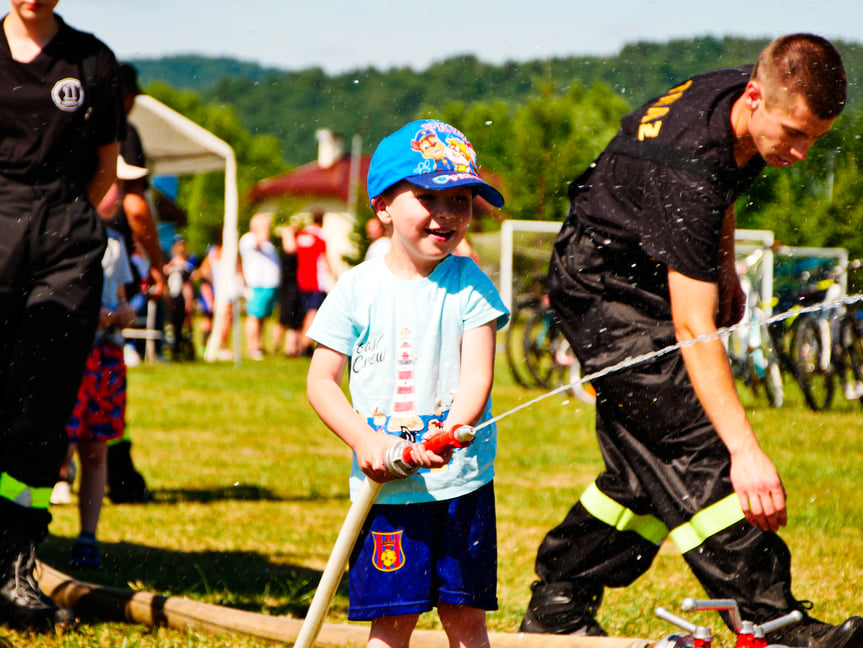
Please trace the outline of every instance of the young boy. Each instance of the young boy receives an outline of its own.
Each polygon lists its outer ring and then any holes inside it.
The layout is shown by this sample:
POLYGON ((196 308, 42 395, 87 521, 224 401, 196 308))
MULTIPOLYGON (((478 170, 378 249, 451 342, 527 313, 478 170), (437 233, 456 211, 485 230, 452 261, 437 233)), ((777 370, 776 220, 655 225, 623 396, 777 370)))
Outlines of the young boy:
MULTIPOLYGON (((77 400, 66 429, 70 442, 68 457, 77 449, 81 466, 81 481, 79 491, 80 534, 71 548, 70 567, 74 569, 98 569, 101 563, 96 541, 96 534, 107 478, 107 442, 122 437, 125 431, 126 368, 123 356, 124 340, 120 331, 134 322, 135 313, 126 298, 125 284, 132 280, 131 267, 123 239, 116 231, 108 229, 108 244, 102 260, 104 279, 98 328, 86 365, 77 400)), ((123 196, 122 181, 138 179, 147 173, 146 169, 126 164, 121 155, 117 161, 118 182, 112 185, 97 208, 101 216, 110 216, 118 209, 123 196)))
POLYGON ((368 191, 375 214, 392 232, 392 245, 386 256, 368 261, 345 273, 322 305, 309 332, 317 344, 308 375, 308 400, 327 426, 354 451, 350 490, 354 497, 364 477, 385 483, 354 548, 350 571, 350 619, 372 621, 368 646, 406 648, 420 613, 436 607, 451 644, 472 647, 489 646, 484 611, 496 609, 496 527, 492 478, 496 443, 495 425, 481 427, 471 447, 440 455, 415 448, 412 459, 424 468, 414 477, 392 481, 385 468, 385 450, 401 438, 416 443, 428 435, 461 424, 477 425, 489 420, 496 330, 508 321, 508 313, 492 283, 471 259, 451 254, 464 236, 472 215, 472 199, 478 194, 497 207, 503 204, 502 196, 478 176, 474 149, 460 131, 438 120, 412 121, 379 143, 368 172, 368 191), (340 389, 340 380, 350 359, 350 404, 340 389))

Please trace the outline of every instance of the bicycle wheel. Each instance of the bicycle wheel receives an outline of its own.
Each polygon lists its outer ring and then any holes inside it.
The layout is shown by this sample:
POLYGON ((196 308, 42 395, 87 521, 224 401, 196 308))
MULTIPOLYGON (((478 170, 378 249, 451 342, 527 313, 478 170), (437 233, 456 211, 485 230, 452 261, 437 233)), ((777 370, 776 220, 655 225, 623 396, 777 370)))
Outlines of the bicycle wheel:
POLYGON ((807 404, 813 411, 823 411, 829 407, 833 398, 835 386, 835 376, 830 362, 825 362, 828 346, 825 350, 825 341, 818 321, 810 317, 802 317, 797 323, 792 344, 792 355, 795 367, 795 376, 802 391, 807 404))
POLYGON ((841 370, 842 374, 840 379, 846 397, 851 400, 860 400, 863 395, 863 323, 857 319, 855 311, 851 311, 843 317, 840 327, 839 339, 840 347, 837 351, 842 354, 841 370))
POLYGON ((524 329, 523 341, 524 357, 528 369, 535 382, 539 387, 546 388, 550 386, 556 366, 554 354, 557 345, 563 337, 554 321, 552 310, 545 308, 534 313, 524 329))
POLYGON ((515 382, 522 387, 530 387, 535 386, 535 382, 528 368, 525 358, 523 341, 525 328, 536 312, 541 306, 538 298, 533 297, 518 299, 512 311, 509 324, 506 331, 505 342, 506 357, 515 382))
POLYGON ((759 380, 763 386, 770 407, 781 407, 784 402, 784 385, 781 364, 773 344, 773 339, 766 326, 761 325, 760 330, 760 347, 763 360, 757 372, 759 380))
POLYGON ((736 332, 722 338, 726 351, 734 378, 740 380, 748 386, 753 387, 748 366, 748 357, 747 340, 740 334, 736 332))
POLYGON ((784 402, 784 388, 782 372, 778 360, 769 360, 763 382, 769 405, 777 408, 782 406, 784 402))

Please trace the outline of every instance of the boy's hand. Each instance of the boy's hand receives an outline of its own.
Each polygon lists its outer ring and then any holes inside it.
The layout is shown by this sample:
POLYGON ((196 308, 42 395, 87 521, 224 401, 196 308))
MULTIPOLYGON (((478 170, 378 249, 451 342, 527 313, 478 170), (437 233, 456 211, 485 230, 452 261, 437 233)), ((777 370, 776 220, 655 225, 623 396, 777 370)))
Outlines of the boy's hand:
POLYGON ((411 458, 413 463, 417 466, 423 468, 440 468, 448 464, 452 457, 454 448, 450 446, 442 451, 438 454, 430 450, 425 449, 421 444, 414 444, 411 449, 411 458))
POLYGON ((136 317, 136 313, 135 311, 128 302, 121 302, 115 310, 114 315, 115 320, 114 325, 123 328, 130 327, 134 325, 136 317))
POLYGON ((364 434, 361 440, 353 449, 356 455, 358 464, 363 473, 372 480, 381 483, 395 479, 387 470, 386 459, 388 449, 393 445, 402 441, 397 437, 392 435, 379 433, 370 431, 368 434, 364 434))

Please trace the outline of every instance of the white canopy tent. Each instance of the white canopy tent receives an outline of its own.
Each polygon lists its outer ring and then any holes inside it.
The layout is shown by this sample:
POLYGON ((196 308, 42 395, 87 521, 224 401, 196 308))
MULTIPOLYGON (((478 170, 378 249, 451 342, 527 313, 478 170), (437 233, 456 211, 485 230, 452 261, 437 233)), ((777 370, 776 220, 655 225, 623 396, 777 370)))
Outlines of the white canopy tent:
MULTIPOLYGON (((128 119, 139 131, 151 175, 177 175, 224 170, 225 178, 222 266, 226 271, 222 276, 228 276, 228 272, 236 272, 238 249, 238 196, 236 159, 232 147, 210 132, 149 95, 138 95, 128 119)), ((224 286, 216 286, 217 290, 212 332, 205 353, 205 359, 210 362, 215 360, 224 319, 221 315, 227 306, 228 297, 224 286)), ((235 315, 239 309, 234 308, 235 315)))

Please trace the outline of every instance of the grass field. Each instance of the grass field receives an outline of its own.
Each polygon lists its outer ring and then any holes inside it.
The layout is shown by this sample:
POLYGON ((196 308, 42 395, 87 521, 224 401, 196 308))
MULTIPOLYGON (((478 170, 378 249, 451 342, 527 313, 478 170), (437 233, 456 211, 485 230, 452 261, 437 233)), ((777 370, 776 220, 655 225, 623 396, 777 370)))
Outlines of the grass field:
MULTIPOLYGON (((75 574, 84 580, 204 601, 269 614, 303 617, 349 505, 347 494, 348 449, 324 428, 305 401, 304 382, 308 361, 267 358, 264 362, 234 365, 168 364, 130 369, 129 420, 134 441, 133 456, 156 496, 148 505, 115 506, 106 500, 99 531, 105 566, 100 572, 75 574)), ((859 588, 863 583, 863 469, 863 428, 859 403, 838 402, 830 412, 816 414, 806 410, 790 384, 790 404, 774 411, 747 396, 747 404, 763 445, 779 467, 789 494, 790 525, 781 533, 793 551, 796 596, 816 602, 813 615, 835 622, 863 609, 859 588)), ((499 586, 500 610, 489 615, 490 629, 515 632, 528 598, 535 550, 547 529, 559 522, 602 465, 593 435, 592 408, 558 394, 500 421, 496 485, 500 542, 499 586)), ((651 617, 654 606, 662 604, 675 611, 684 596, 704 596, 671 543, 665 544, 652 569, 629 589, 609 591, 598 619, 611 634, 658 639, 672 629, 651 617)), ((10 646, 243 647, 270 645, 247 638, 206 636, 182 631, 93 622, 60 637, 32 637, 0 629, 10 646)), ((55 507, 50 537, 39 550, 43 561, 65 571, 68 549, 78 530, 76 506, 55 507)), ((496 415, 541 394, 514 386, 500 354, 493 400, 496 415)), ((716 616, 690 617, 713 626, 722 647, 734 644, 716 616)), ((341 589, 328 618, 331 623, 346 620, 346 589, 341 589)), ((422 617, 420 627, 439 628, 432 614, 422 617)))

